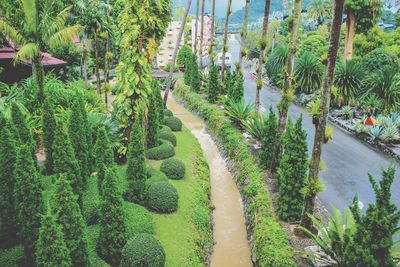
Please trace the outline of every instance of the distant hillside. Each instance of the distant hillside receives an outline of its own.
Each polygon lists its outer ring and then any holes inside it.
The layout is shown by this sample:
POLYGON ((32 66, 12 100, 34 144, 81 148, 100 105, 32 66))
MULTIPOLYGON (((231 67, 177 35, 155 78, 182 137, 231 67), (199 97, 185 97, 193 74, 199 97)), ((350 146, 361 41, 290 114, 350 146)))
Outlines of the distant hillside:
MULTIPOLYGON (((251 21, 255 21, 261 17, 263 16, 265 5, 265 0, 252 0, 250 6, 250 11, 249 20, 251 21)), ((242 8, 231 15, 230 21, 233 23, 241 23, 243 19, 245 11, 244 8, 242 8)), ((271 13, 275 11, 282 11, 283 7, 282 6, 282 1, 280 0, 271 0, 270 13, 271 13)), ((307 7, 309 0, 304 0, 303 3, 303 7, 307 7)))

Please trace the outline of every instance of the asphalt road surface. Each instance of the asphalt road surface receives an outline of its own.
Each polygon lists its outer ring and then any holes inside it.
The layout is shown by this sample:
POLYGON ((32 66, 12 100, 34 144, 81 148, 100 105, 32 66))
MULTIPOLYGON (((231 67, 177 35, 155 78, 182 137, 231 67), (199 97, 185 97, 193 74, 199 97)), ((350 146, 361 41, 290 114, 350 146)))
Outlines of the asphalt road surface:
MULTIPOLYGON (((392 187, 392 200, 400 209, 400 195, 399 191, 400 185, 400 164, 391 158, 370 146, 362 142, 338 128, 334 126, 334 137, 323 148, 322 159, 326 164, 326 169, 319 174, 325 185, 325 190, 319 194, 319 198, 329 211, 331 206, 337 207, 341 210, 350 205, 354 196, 358 195, 359 200, 366 206, 369 203, 374 202, 375 196, 368 178, 368 172, 372 175, 379 181, 381 177, 381 169, 389 167, 391 165, 395 166, 397 171, 394 183, 392 187)), ((297 119, 302 113, 303 117, 303 126, 308 134, 307 140, 310 153, 312 148, 314 135, 314 126, 309 115, 300 106, 292 105, 289 110, 289 114, 293 119, 297 119)), ((276 103, 280 100, 280 96, 279 92, 272 88, 266 86, 261 92, 261 98, 262 110, 268 110, 269 106, 276 107, 276 103)), ((244 93, 246 102, 254 103, 256 90, 256 86, 255 81, 250 78, 249 71, 245 70, 245 76, 244 93)), ((234 61, 238 60, 240 47, 236 39, 232 38, 229 41, 229 47, 234 61)))

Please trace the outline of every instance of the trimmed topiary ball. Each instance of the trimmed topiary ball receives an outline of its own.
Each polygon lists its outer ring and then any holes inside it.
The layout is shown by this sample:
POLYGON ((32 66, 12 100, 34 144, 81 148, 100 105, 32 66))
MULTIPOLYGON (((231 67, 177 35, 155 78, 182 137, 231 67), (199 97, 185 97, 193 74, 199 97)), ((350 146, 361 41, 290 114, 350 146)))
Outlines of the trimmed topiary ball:
POLYGON ((175 155, 175 151, 173 146, 172 145, 167 143, 163 143, 163 144, 159 146, 154 148, 148 149, 146 153, 146 157, 149 159, 157 160, 161 160, 169 158, 174 156, 175 155))
POLYGON ((122 267, 164 267, 165 263, 165 252, 160 242, 153 236, 149 234, 138 234, 128 241, 124 247, 122 251, 122 257, 120 265, 122 267))
POLYGON ((171 132, 163 131, 161 131, 159 136, 160 138, 161 139, 169 141, 174 146, 176 146, 177 140, 176 141, 176 137, 171 130, 171 132))
POLYGON ((184 178, 185 173, 186 169, 184 164, 181 160, 175 159, 171 158, 173 159, 168 159, 163 161, 160 167, 160 169, 168 178, 173 179, 180 179, 184 178))
POLYGON ((172 132, 171 128, 165 125, 162 125, 162 127, 160 131, 160 133, 163 132, 172 132))
POLYGON ((180 119, 176 117, 168 117, 164 119, 164 124, 170 128, 171 128, 172 131, 181 131, 182 127, 182 123, 180 119))
POLYGON ((145 183, 145 191, 146 197, 148 194, 148 190, 151 185, 155 183, 162 182, 168 182, 168 178, 167 177, 164 173, 157 169, 151 168, 149 168, 148 173, 148 178, 145 183))
POLYGON ((173 113, 168 109, 164 109, 163 113, 164 117, 172 117, 173 115, 173 113))
POLYGON ((178 195, 177 191, 173 185, 167 182, 159 182, 151 185, 148 190, 148 206, 151 210, 162 213, 168 213, 175 212, 178 207, 178 195))

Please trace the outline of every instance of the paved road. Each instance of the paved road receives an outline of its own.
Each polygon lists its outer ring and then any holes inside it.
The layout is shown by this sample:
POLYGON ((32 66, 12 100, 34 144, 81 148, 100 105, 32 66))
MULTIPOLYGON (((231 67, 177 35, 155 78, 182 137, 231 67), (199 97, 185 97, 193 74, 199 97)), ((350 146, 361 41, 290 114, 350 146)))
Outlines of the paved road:
MULTIPOLYGON (((392 190, 392 199, 396 205, 400 208, 400 195, 399 191, 400 185, 400 164, 382 153, 367 145, 336 127, 334 127, 334 138, 325 145, 323 149, 322 158, 326 164, 326 170, 320 174, 325 186, 325 191, 319 194, 319 198, 328 209, 332 205, 342 210, 352 202, 353 197, 357 194, 361 202, 365 204, 375 201, 374 193, 370 185, 368 178, 367 173, 371 173, 376 179, 380 179, 380 168, 386 168, 392 164, 395 166, 398 172, 392 190)), ((303 113, 303 126, 306 130, 308 134, 308 143, 309 151, 311 151, 314 135, 314 128, 310 116, 300 107, 292 105, 289 111, 289 115, 293 118, 297 118, 303 113)), ((267 87, 261 91, 261 103, 266 111, 271 104, 274 108, 281 97, 278 92, 271 88, 267 87)), ((245 101, 254 103, 256 88, 255 81, 250 79, 247 71, 245 71, 245 101)), ((230 39, 229 46, 234 60, 237 60, 239 55, 239 43, 234 39, 230 39)))

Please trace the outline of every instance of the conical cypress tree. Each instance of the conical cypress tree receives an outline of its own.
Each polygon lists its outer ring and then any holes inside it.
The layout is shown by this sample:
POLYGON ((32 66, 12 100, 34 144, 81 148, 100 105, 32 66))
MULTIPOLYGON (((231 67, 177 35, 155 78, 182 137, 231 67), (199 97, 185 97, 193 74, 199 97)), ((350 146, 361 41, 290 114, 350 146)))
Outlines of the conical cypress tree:
POLYGON ((240 74, 238 74, 232 78, 233 82, 231 87, 229 91, 228 92, 228 98, 233 100, 235 102, 239 102, 243 99, 244 95, 244 85, 243 76, 240 72, 240 74))
MULTIPOLYGON (((82 115, 84 130, 86 136, 87 156, 88 156, 87 177, 84 178, 87 179, 90 175, 93 170, 94 170, 94 166, 90 163, 95 161, 94 156, 94 148, 95 142, 93 142, 93 133, 91 125, 89 124, 87 112, 85 107, 85 103, 82 96, 81 96, 78 101, 79 105, 79 111, 82 115)), ((97 131, 93 131, 96 133, 97 135, 97 131)), ((85 184, 86 186, 86 182, 85 180, 85 184)))
POLYGON ((185 68, 184 77, 184 81, 186 85, 191 86, 192 77, 193 69, 193 58, 195 58, 196 57, 192 54, 190 54, 187 59, 186 61, 185 68))
POLYGON ((38 236, 38 230, 40 226, 40 216, 43 212, 42 197, 42 189, 38 175, 33 163, 31 155, 31 148, 26 145, 21 145, 17 154, 14 178, 15 177, 14 195, 16 214, 16 221, 18 229, 18 235, 24 247, 25 262, 28 266, 34 262, 35 243, 38 236))
POLYGON ((98 132, 98 135, 96 139, 95 150, 94 148, 95 153, 96 163, 96 169, 98 178, 99 192, 101 192, 102 186, 102 181, 104 180, 105 170, 106 168, 110 166, 113 162, 114 157, 112 148, 106 131, 104 127, 101 127, 98 132))
POLYGON ((38 169, 37 159, 36 154, 36 144, 32 134, 26 122, 25 116, 23 114, 20 108, 16 102, 13 102, 11 106, 11 117, 16 130, 18 134, 18 141, 19 139, 18 145, 23 144, 25 144, 29 146, 35 168, 38 169))
POLYGON ((194 54, 193 57, 191 65, 191 81, 190 85, 193 91, 196 92, 200 92, 201 86, 201 77, 199 69, 197 63, 197 58, 194 54))
POLYGON ((161 94, 160 86, 159 82, 155 79, 154 78, 152 82, 153 94, 155 98, 155 106, 157 110, 158 114, 159 122, 160 125, 163 118, 164 117, 163 112, 165 107, 161 94))
POLYGON ((103 182, 103 193, 100 208, 100 237, 98 243, 98 252, 101 258, 113 266, 118 266, 121 258, 121 252, 127 241, 127 239, 124 210, 122 206, 123 202, 122 198, 117 186, 116 179, 117 174, 114 167, 106 168, 105 178, 103 182))
POLYGON ((41 224, 39 232, 39 237, 36 246, 35 262, 37 267, 65 267, 76 266, 71 264, 71 257, 68 249, 65 243, 62 228, 59 224, 57 224, 55 216, 51 214, 51 211, 49 207, 47 214, 43 216, 41 220, 41 224))
POLYGON ((146 140, 146 144, 147 148, 152 148, 158 146, 160 143, 160 123, 158 110, 156 105, 157 105, 156 95, 153 93, 150 97, 149 102, 147 118, 146 140))
POLYGON ((88 246, 85 228, 86 228, 80 208, 77 201, 77 196, 73 193, 69 182, 64 175, 60 175, 56 183, 55 201, 56 207, 57 221, 62 227, 63 232, 66 245, 70 253, 72 261, 72 266, 89 266, 89 259, 88 246))
POLYGON ((60 174, 65 173, 66 177, 70 182, 73 189, 74 193, 78 195, 79 203, 81 206, 81 200, 83 189, 83 181, 82 179, 79 165, 75 157, 75 154, 71 143, 68 134, 64 131, 63 127, 60 123, 56 128, 54 141, 53 146, 53 155, 54 173, 60 174))
POLYGON ((361 214, 358 205, 358 200, 356 197, 351 208, 356 224, 356 232, 352 241, 346 245, 344 256, 347 266, 353 266, 357 267, 368 266, 396 266, 393 260, 391 251, 393 244, 393 235, 395 234, 400 218, 400 212, 391 200, 391 189, 395 176, 395 168, 389 166, 389 170, 382 170, 382 178, 379 183, 379 187, 373 176, 369 175, 369 179, 375 193, 375 203, 369 204, 365 214, 361 214))
POLYGON ((72 112, 69 121, 69 125, 68 130, 70 138, 75 154, 75 156, 78 162, 83 183, 82 184, 84 190, 86 187, 86 181, 90 174, 89 165, 89 156, 87 140, 88 134, 86 129, 85 118, 82 110, 81 103, 82 99, 78 98, 74 103, 72 107, 72 112))
POLYGON ((128 158, 127 177, 128 185, 127 200, 135 202, 139 202, 143 201, 144 197, 144 191, 145 181, 147 177, 146 172, 145 159, 144 138, 143 123, 141 118, 137 118, 133 124, 131 133, 130 138, 130 142, 128 147, 127 160, 128 158))
POLYGON ((302 128, 302 116, 297 121, 294 126, 289 118, 289 120, 282 142, 283 153, 280 159, 280 164, 277 172, 279 187, 278 203, 277 212, 281 219, 292 222, 298 221, 301 217, 304 204, 304 196, 302 191, 306 183, 308 166, 307 165, 308 158, 307 147, 307 133, 302 128))
POLYGON ((265 133, 264 137, 261 141, 261 147, 259 157, 260 155, 260 162, 264 169, 270 169, 272 165, 275 152, 275 146, 278 136, 278 122, 277 117, 272 109, 272 107, 270 107, 269 113, 266 124, 265 129, 265 133))
POLYGON ((2 113, 0 113, 0 189, 0 249, 9 247, 13 245, 17 242, 16 235, 16 231, 14 201, 13 190, 14 192, 14 172, 16 161, 16 150, 15 143, 13 139, 6 120, 2 113))
POLYGON ((227 69, 225 72, 224 86, 224 90, 225 94, 227 94, 233 89, 234 81, 234 77, 233 77, 230 69, 227 69))
POLYGON ((218 99, 218 97, 220 93, 220 81, 219 72, 217 66, 214 64, 212 64, 212 65, 209 72, 208 91, 208 98, 210 102, 215 103, 218 99))
POLYGON ((47 175, 51 175, 53 172, 53 162, 52 147, 54 140, 54 136, 56 125, 56 121, 53 109, 50 102, 49 101, 47 97, 46 99, 43 106, 42 120, 43 138, 43 142, 46 155, 45 167, 45 171, 47 175))

